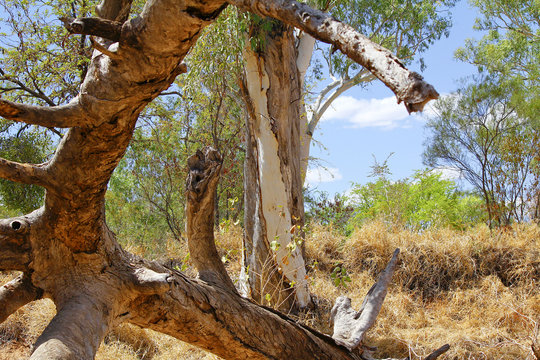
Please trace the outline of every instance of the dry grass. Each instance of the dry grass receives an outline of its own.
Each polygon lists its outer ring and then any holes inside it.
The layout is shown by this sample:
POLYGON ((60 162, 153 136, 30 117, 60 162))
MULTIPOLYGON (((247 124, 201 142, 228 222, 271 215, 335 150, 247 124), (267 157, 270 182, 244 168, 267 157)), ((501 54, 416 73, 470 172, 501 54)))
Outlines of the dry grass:
MULTIPOLYGON (((417 359, 445 343, 453 345, 443 359, 519 359, 534 360, 530 347, 532 340, 538 338, 540 319, 540 230, 536 225, 519 226, 500 232, 492 232, 483 225, 462 233, 445 229, 429 231, 419 234, 404 230, 388 229, 381 223, 374 222, 359 229, 349 238, 341 237, 326 228, 315 226, 310 230, 306 242, 306 253, 309 259, 312 292, 316 295, 318 308, 300 316, 302 321, 327 333, 332 332, 327 318, 334 299, 341 294, 352 298, 354 306, 358 307, 379 271, 383 268, 397 246, 402 250, 394 281, 375 327, 369 332, 368 343, 379 348, 378 357, 409 355, 413 359, 417 359), (337 265, 346 269, 351 282, 336 287, 330 274, 337 265)), ((106 337, 95 359, 135 360, 194 359, 219 359, 214 356, 170 337, 125 324, 115 329, 106 337)), ((32 344, 55 313, 55 308, 51 301, 43 300, 28 305, 16 312, 0 326, 0 359, 27 359, 32 344)), ((238 276, 240 266, 242 229, 232 227, 218 232, 216 238, 220 253, 234 279, 238 276)), ((184 245, 172 241, 166 245, 166 259, 176 259, 180 266, 187 250, 184 245)), ((148 250, 129 248, 146 256, 148 250)), ((15 274, 7 274, 3 281, 9 280, 15 274)))
POLYGON ((340 237, 321 227, 313 227, 307 242, 307 256, 315 262, 312 289, 315 294, 325 294, 326 301, 340 294, 348 295, 358 307, 378 274, 386 264, 395 248, 401 248, 400 262, 393 279, 393 284, 375 327, 369 334, 369 343, 379 347, 378 356, 409 356, 416 358, 449 342, 452 346, 445 359, 534 359, 530 346, 533 340, 538 338, 540 319, 540 228, 535 225, 521 225, 499 232, 492 232, 483 225, 463 233, 447 229, 429 231, 419 234, 404 230, 392 231, 380 223, 374 222, 359 229, 349 238, 340 237), (348 286, 338 291, 327 274, 337 265, 346 268, 352 280, 348 286))

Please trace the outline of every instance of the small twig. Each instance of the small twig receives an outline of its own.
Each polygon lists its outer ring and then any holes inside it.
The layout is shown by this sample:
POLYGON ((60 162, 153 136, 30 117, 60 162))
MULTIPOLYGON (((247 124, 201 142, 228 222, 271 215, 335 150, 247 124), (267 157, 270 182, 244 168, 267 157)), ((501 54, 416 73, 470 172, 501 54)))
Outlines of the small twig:
POLYGON ((424 359, 425 360, 434 360, 438 358, 441 355, 446 352, 450 349, 450 345, 449 344, 445 344, 438 349, 433 352, 424 359))

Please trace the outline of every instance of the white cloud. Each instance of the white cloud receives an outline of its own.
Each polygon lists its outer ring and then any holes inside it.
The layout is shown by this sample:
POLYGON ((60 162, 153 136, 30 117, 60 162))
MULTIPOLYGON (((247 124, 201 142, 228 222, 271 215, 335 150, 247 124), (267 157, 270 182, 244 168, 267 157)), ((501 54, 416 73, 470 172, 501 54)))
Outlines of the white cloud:
POLYGON ((319 183, 326 183, 341 180, 343 177, 338 168, 327 167, 323 167, 319 166, 320 167, 312 168, 307 170, 306 178, 305 180, 307 184, 311 185, 319 183))
MULTIPOLYGON (((359 99, 349 96, 340 96, 335 100, 322 117, 321 121, 326 121, 335 120, 348 122, 353 127, 359 128, 366 127, 382 127, 388 129, 399 127, 406 127, 410 126, 411 119, 403 103, 398 104, 396 98, 392 96, 380 99, 375 98, 369 99, 359 99)), ((428 114, 434 111, 428 105, 425 109, 428 114)))
POLYGON ((440 167, 432 170, 432 172, 440 174, 442 179, 447 180, 457 180, 462 179, 462 175, 460 170, 456 168, 450 167, 440 167))

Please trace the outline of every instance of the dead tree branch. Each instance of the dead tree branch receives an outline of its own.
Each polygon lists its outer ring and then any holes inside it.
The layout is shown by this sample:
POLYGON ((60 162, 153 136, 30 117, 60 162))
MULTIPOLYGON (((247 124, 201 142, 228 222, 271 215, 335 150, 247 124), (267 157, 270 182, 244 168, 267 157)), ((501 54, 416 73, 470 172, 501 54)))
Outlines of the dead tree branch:
POLYGON ((221 155, 214 149, 207 147, 203 151, 198 151, 188 159, 189 172, 186 184, 187 203, 186 208, 186 230, 191 258, 198 270, 199 278, 211 284, 224 287, 236 293, 236 289, 225 268, 217 252, 214 239, 214 203, 222 162, 221 155))
POLYGON ((21 274, 16 278, 0 287, 0 322, 2 322, 9 316, 21 307, 32 301, 40 299, 43 294, 42 290, 33 286, 29 277, 25 274, 21 274))
POLYGON ((0 158, 0 178, 16 182, 27 184, 34 184, 48 188, 52 187, 44 165, 37 165, 14 162, 0 158))
POLYGON ((422 111, 425 104, 431 100, 438 98, 438 94, 432 86, 424 81, 421 75, 410 71, 392 54, 388 50, 372 41, 349 26, 340 22, 327 14, 312 8, 307 4, 289 0, 229 0, 230 3, 248 11, 264 16, 273 17, 302 30, 319 40, 334 45, 344 54, 367 69, 394 92, 399 103, 403 101, 409 112, 422 111))
POLYGON ((36 106, 20 104, 5 100, 0 99, 0 116, 7 119, 32 125, 37 125, 52 128, 67 128, 75 126, 85 126, 89 125, 87 114, 80 105, 77 97, 68 104, 60 106, 36 106))
POLYGON ((357 312, 351 308, 351 300, 346 297, 339 297, 336 302, 331 312, 332 319, 334 323, 334 332, 333 337, 337 343, 341 344, 352 350, 360 345, 365 334, 373 325, 379 313, 385 298, 394 271, 397 264, 397 258, 399 253, 399 249, 395 249, 392 257, 384 271, 379 275, 379 279, 368 292, 360 310, 357 312))
POLYGON ((122 24, 121 22, 98 18, 75 18, 77 19, 62 17, 60 19, 70 34, 76 34, 98 36, 115 42, 120 41, 122 30, 122 24))

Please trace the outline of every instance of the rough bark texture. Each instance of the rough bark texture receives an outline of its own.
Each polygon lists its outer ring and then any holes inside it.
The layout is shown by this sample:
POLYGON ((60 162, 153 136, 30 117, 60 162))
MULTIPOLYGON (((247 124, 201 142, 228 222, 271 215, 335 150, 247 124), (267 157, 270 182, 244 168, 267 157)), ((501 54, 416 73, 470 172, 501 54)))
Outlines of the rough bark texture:
MULTIPOLYGON (((227 3, 215 0, 202 2, 191 0, 148 0, 140 16, 126 20, 130 2, 125 0, 104 0, 97 10, 104 19, 123 22, 119 42, 104 38, 95 40, 95 50, 79 95, 67 105, 53 108, 30 107, 1 101, 0 115, 6 118, 38 125, 69 128, 50 161, 40 165, 21 164, 5 160, 0 160, 0 177, 19 182, 38 184, 46 189, 44 206, 28 215, 0 221, 0 270, 22 270, 23 277, 0 288, 0 307, 2 320, 25 303, 44 297, 52 299, 57 309, 57 314, 35 344, 31 359, 92 359, 102 339, 112 326, 125 321, 166 333, 230 359, 355 359, 359 356, 327 336, 302 326, 279 314, 259 306, 237 294, 215 255, 211 236, 212 210, 211 189, 216 180, 218 157, 212 151, 199 154, 189 162, 194 174, 190 181, 189 227, 191 245, 201 279, 193 280, 180 273, 129 254, 120 247, 105 221, 104 200, 108 180, 128 146, 139 112, 151 101, 169 86, 178 74, 186 70, 182 60, 197 39, 202 29, 218 16, 227 3)), ((285 18, 286 12, 275 14, 285 18)), ((107 36, 102 32, 92 35, 107 36)))

